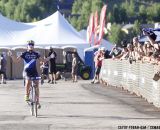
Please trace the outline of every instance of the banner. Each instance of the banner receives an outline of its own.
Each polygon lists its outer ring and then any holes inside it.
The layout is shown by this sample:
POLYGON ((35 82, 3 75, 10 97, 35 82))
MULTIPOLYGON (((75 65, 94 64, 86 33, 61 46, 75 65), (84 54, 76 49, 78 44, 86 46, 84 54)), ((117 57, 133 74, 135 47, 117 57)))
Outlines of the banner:
POLYGON ((104 5, 101 11, 100 20, 100 28, 99 33, 98 44, 100 44, 104 34, 105 20, 106 13, 107 5, 104 5))
POLYGON ((97 39, 98 29, 98 23, 99 25, 98 20, 98 11, 96 11, 94 17, 94 45, 96 45, 98 41, 97 39))
POLYGON ((89 25, 87 29, 87 37, 88 35, 87 39, 90 44, 91 44, 92 40, 92 36, 94 29, 94 17, 93 12, 90 16, 89 23, 89 25))

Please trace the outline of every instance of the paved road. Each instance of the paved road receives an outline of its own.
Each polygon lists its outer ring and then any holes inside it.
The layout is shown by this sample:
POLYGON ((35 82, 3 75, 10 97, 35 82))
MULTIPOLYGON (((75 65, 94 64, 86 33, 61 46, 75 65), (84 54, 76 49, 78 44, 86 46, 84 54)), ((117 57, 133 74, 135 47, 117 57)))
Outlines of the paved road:
POLYGON ((160 111, 152 105, 149 104, 144 100, 119 89, 119 88, 108 87, 100 85, 92 85, 87 81, 80 81, 77 83, 72 83, 69 81, 59 81, 57 85, 52 85, 45 83, 41 88, 41 101, 42 107, 39 111, 39 117, 37 118, 31 116, 27 104, 23 101, 24 97, 24 87, 20 84, 23 84, 22 80, 18 80, 14 81, 10 81, 7 85, 0 85, 0 130, 110 130, 127 129, 127 130, 135 128, 136 130, 139 127, 150 130, 154 126, 160 126, 160 111))

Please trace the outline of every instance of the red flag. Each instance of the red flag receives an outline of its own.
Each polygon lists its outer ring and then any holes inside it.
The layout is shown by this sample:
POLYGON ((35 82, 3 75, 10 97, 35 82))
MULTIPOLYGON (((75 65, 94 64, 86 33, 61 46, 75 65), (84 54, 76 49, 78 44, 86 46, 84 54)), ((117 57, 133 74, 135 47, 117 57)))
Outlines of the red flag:
POLYGON ((99 36, 98 40, 98 44, 100 44, 104 34, 105 20, 106 13, 107 5, 104 5, 101 11, 100 22, 99 36))
POLYGON ((99 25, 98 20, 98 11, 96 11, 94 17, 94 45, 98 44, 97 43, 97 35, 98 23, 99 25))
POLYGON ((93 30, 94 32, 94 17, 93 12, 90 16, 88 30, 87 29, 88 36, 88 40, 91 45, 93 30))

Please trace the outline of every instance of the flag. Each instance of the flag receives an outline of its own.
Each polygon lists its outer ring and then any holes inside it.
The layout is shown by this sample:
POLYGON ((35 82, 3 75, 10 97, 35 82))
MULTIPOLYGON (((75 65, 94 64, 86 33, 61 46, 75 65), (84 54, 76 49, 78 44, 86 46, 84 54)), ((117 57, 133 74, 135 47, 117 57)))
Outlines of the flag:
POLYGON ((104 34, 105 20, 106 13, 107 5, 104 5, 101 11, 100 20, 100 28, 99 33, 98 44, 100 44, 104 34))
POLYGON ((94 17, 93 12, 90 16, 89 23, 89 25, 87 29, 87 34, 88 32, 87 37, 88 35, 87 39, 90 44, 91 44, 92 40, 92 36, 94 29, 94 17))
POLYGON ((98 31, 97 33, 98 27, 98 23, 99 25, 98 20, 98 11, 96 11, 94 15, 94 45, 98 44, 97 43, 97 37, 98 31))

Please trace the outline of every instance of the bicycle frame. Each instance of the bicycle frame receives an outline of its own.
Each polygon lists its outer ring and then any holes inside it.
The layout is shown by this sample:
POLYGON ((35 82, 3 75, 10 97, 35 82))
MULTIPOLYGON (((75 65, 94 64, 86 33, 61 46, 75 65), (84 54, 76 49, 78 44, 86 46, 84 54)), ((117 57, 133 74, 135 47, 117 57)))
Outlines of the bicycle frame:
POLYGON ((32 116, 36 116, 37 118, 37 92, 36 88, 37 90, 36 86, 37 87, 35 83, 34 82, 33 80, 30 88, 30 95, 31 109, 31 114, 32 116))
POLYGON ((37 104, 38 106, 37 101, 37 94, 38 94, 37 90, 37 86, 34 81, 36 80, 40 80, 40 77, 32 77, 28 80, 31 80, 30 92, 29 99, 31 99, 27 102, 30 107, 30 109, 31 115, 37 117, 38 113, 38 111, 37 104))

